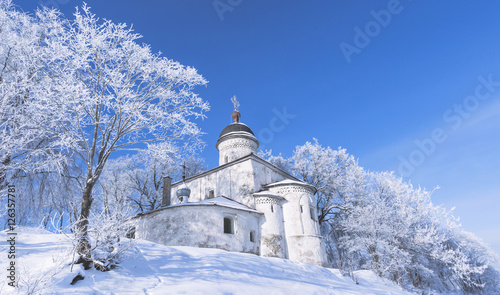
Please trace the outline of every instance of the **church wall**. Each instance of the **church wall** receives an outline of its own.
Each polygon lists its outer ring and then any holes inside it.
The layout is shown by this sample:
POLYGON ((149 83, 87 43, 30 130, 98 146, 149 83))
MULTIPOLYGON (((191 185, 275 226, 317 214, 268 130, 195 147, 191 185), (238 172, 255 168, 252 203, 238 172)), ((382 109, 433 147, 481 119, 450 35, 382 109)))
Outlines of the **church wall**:
POLYGON ((256 152, 258 147, 258 143, 254 140, 250 139, 246 137, 234 137, 225 139, 218 145, 219 153, 219 165, 223 165, 235 160, 256 152))
POLYGON ((311 236, 307 235, 300 235, 298 236, 287 236, 287 242, 289 246, 288 250, 289 252, 289 259, 295 261, 299 261, 326 267, 327 265, 327 261, 325 249, 323 243, 323 239, 320 237, 315 235, 311 236))
POLYGON ((220 174, 216 191, 219 195, 228 197, 251 208, 255 208, 254 199, 250 196, 254 192, 253 179, 253 169, 250 160, 245 161, 229 167, 219 172, 220 174))
POLYGON ((270 257, 288 258, 287 248, 284 229, 283 218, 282 200, 274 197, 260 196, 256 198, 256 209, 265 214, 261 218, 261 256, 270 257))
POLYGON ((311 194, 305 193, 299 197, 299 203, 301 223, 303 227, 303 231, 302 234, 313 235, 319 235, 319 225, 317 221, 317 215, 316 204, 311 194))
MULTIPOLYGON (((249 157, 247 160, 229 166, 224 169, 216 170, 209 174, 186 181, 186 185, 191 189, 191 195, 188 202, 195 202, 204 200, 209 198, 209 191, 214 189, 214 197, 220 196, 224 196, 246 205, 255 210, 255 203, 251 193, 262 191, 264 185, 280 181, 286 179, 285 173, 278 173, 271 168, 249 157)), ((176 183, 171 190, 172 199, 170 204, 176 204, 180 203, 175 194, 178 188, 185 185, 182 183, 176 183)))
POLYGON ((283 212, 285 233, 287 245, 288 255, 290 260, 305 262, 323 266, 326 262, 326 255, 323 244, 322 237, 319 235, 316 208, 313 196, 313 192, 309 189, 305 187, 297 185, 282 185, 284 186, 271 187, 269 191, 282 195, 286 200, 283 204, 283 212))
POLYGON ((234 251, 247 253, 260 254, 260 219, 261 214, 230 208, 218 206, 188 205, 178 205, 159 210, 139 217, 136 226, 136 238, 139 238, 169 246, 186 246, 206 248, 217 248, 229 251, 234 251), (233 222, 233 234, 224 233, 224 220, 225 216, 231 218, 233 222), (254 231, 254 242, 250 241, 250 231, 254 231))
POLYGON ((314 234, 310 232, 312 220, 311 220, 309 211, 309 207, 300 204, 301 196, 301 192, 297 193, 283 193, 284 198, 287 200, 283 205, 283 209, 286 222, 285 223, 285 230, 287 235, 293 235, 314 234))
POLYGON ((261 163, 256 161, 252 161, 252 168, 254 175, 254 184, 255 192, 258 192, 262 190, 264 185, 280 181, 287 179, 283 174, 277 173, 269 167, 261 163))
MULTIPOLYGON (((186 185, 191 189, 191 195, 189 198, 189 202, 195 202, 204 200, 209 198, 209 191, 214 190, 214 197, 223 196, 230 198, 251 208, 255 208, 254 198, 251 195, 255 190, 253 167, 250 159, 242 162, 214 172, 205 176, 196 178, 190 181, 186 181, 186 185)), ((171 189, 172 200, 171 204, 176 204, 180 203, 175 194, 178 189, 185 185, 182 183, 178 183, 171 189)))

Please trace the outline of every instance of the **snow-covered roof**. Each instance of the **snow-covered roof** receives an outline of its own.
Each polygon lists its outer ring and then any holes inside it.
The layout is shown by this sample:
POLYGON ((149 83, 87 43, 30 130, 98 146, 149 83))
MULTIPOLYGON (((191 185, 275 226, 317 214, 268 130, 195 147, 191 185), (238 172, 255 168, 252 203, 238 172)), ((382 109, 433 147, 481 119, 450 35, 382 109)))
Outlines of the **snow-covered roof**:
POLYGON ((288 179, 286 179, 284 180, 269 184, 270 185, 278 185, 291 184, 295 184, 302 185, 306 184, 305 182, 292 180, 288 179))
POLYGON ((192 202, 176 204, 164 208, 168 208, 182 206, 190 206, 211 205, 218 206, 235 209, 248 211, 257 213, 261 213, 261 212, 253 209, 243 204, 223 196, 219 197, 217 197, 196 202, 192 202))
POLYGON ((219 197, 217 197, 210 199, 206 199, 202 201, 200 201, 195 203, 201 204, 210 204, 233 208, 235 209, 246 210, 252 211, 259 212, 259 211, 253 209, 243 204, 223 196, 219 197))
POLYGON ((279 186, 295 185, 299 186, 306 187, 316 192, 316 188, 310 184, 306 183, 306 182, 289 179, 287 179, 273 183, 265 185, 263 186, 266 188, 274 187, 279 186))
POLYGON ((189 206, 217 206, 246 211, 249 212, 263 214, 262 212, 253 209, 243 204, 223 196, 219 197, 214 197, 216 198, 201 200, 203 201, 193 202, 181 203, 159 208, 154 210, 138 214, 132 217, 132 219, 135 218, 146 215, 156 212, 169 209, 182 207, 189 206))
POLYGON ((311 187, 313 186, 307 183, 302 181, 298 181, 290 179, 286 179, 281 181, 280 181, 266 185, 267 186, 272 186, 289 185, 296 185, 307 186, 311 186, 311 187))
POLYGON ((261 192, 254 193, 253 196, 258 197, 272 197, 280 199, 284 199, 284 197, 276 193, 275 193, 268 191, 259 191, 261 192))

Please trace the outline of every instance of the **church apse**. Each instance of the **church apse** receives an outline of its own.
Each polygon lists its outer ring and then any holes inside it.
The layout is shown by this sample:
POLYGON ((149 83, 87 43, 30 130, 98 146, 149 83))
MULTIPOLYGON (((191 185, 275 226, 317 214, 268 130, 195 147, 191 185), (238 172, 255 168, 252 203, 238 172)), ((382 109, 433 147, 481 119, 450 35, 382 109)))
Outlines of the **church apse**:
POLYGON ((264 213, 261 219, 261 256, 273 257, 288 258, 287 247, 285 239, 285 232, 283 220, 283 209, 282 205, 285 199, 279 195, 269 192, 261 192, 253 194, 256 205, 256 210, 264 213))
POLYGON ((284 197, 283 207, 284 229, 287 245, 289 259, 319 265, 326 265, 327 260, 322 238, 318 232, 318 222, 315 215, 316 213, 314 198, 315 189, 309 184, 297 181, 289 180, 285 180, 265 186, 269 191, 284 197))

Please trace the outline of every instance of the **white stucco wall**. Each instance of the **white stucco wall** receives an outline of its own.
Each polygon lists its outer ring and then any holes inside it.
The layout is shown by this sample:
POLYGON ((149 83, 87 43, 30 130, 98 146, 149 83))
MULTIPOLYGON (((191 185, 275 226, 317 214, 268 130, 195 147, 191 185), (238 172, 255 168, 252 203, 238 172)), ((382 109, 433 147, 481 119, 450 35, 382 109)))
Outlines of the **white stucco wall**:
POLYGON ((326 252, 324 247, 323 240, 320 236, 298 235, 300 236, 288 236, 286 237, 288 245, 289 259, 293 261, 299 261, 326 267, 327 265, 327 261, 326 252))
POLYGON ((257 254, 260 254, 260 215, 259 213, 212 205, 194 205, 187 204, 172 206, 157 210, 147 214, 141 215, 136 218, 136 238, 144 239, 150 241, 160 243, 169 246, 187 246, 207 248, 217 248, 229 251, 233 251, 257 254), (224 217, 228 217, 232 218, 234 226, 234 233, 230 234, 224 233, 224 217), (250 231, 255 231, 255 238, 254 242, 250 242, 250 231))
MULTIPOLYGON (((286 179, 287 174, 275 170, 271 167, 262 163, 263 160, 254 159, 257 157, 253 155, 242 160, 225 165, 219 169, 213 169, 196 177, 186 180, 186 184, 191 190, 191 195, 188 202, 196 202, 208 199, 210 190, 214 190, 214 197, 224 196, 246 205, 251 208, 255 208, 255 201, 252 194, 262 190, 264 185, 286 179)), ((171 191, 172 200, 171 205, 180 203, 175 194, 177 190, 185 184, 177 182, 173 185, 171 191)))
MULTIPOLYGON (((249 207, 254 208, 254 204, 253 199, 249 197, 254 188, 253 173, 252 166, 250 161, 245 161, 234 165, 229 166, 225 169, 217 170, 212 173, 186 181, 186 185, 191 189, 191 195, 188 202, 195 202, 204 200, 208 198, 210 190, 214 190, 214 197, 223 196, 228 197, 249 207)), ((172 186, 172 196, 175 196, 176 190, 185 184, 179 183, 172 186)), ((173 197, 171 204, 178 204, 179 200, 175 197, 173 197)))
POLYGON ((287 179, 289 176, 274 169, 269 166, 262 163, 262 162, 255 160, 251 160, 254 177, 254 191, 257 192, 264 190, 265 185, 281 181, 287 179))
POLYGON ((223 140, 219 143, 217 147, 219 151, 219 165, 223 165, 253 153, 257 153, 258 144, 257 139, 248 137, 231 137, 223 140))
POLYGON ((302 185, 294 181, 287 183, 284 181, 283 183, 269 186, 269 191, 275 193, 284 197, 286 201, 283 204, 283 208, 284 228, 286 239, 288 254, 288 258, 292 260, 310 263, 322 266, 326 264, 326 255, 322 237, 319 235, 316 208, 313 195, 315 191, 307 184, 302 185), (311 208, 314 211, 311 217, 311 208))
POLYGON ((264 214, 261 218, 261 256, 272 257, 288 258, 287 245, 285 235, 282 204, 284 200, 282 196, 266 192, 253 194, 256 200, 256 209, 264 214))

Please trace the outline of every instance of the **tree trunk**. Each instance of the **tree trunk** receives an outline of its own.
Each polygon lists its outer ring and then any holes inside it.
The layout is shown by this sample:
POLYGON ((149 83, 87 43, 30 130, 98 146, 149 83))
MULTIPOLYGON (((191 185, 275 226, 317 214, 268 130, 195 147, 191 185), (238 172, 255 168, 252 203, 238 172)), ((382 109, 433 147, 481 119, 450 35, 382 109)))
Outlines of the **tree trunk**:
POLYGON ((63 218, 64 220, 63 215, 64 217, 63 213, 60 213, 60 218, 59 227, 59 231, 62 232, 63 224, 63 218))
POLYGON ((78 244, 77 249, 78 253, 85 259, 90 259, 91 255, 91 248, 90 241, 88 235, 88 231, 89 217, 91 205, 93 200, 92 197, 92 190, 94 183, 88 179, 84 188, 82 198, 81 213, 78 220, 76 224, 76 232, 78 240, 78 244))
POLYGON ((4 189, 9 183, 6 181, 7 177, 7 170, 5 167, 10 163, 11 159, 9 155, 8 154, 2 162, 2 166, 0 168, 0 189, 4 189))

